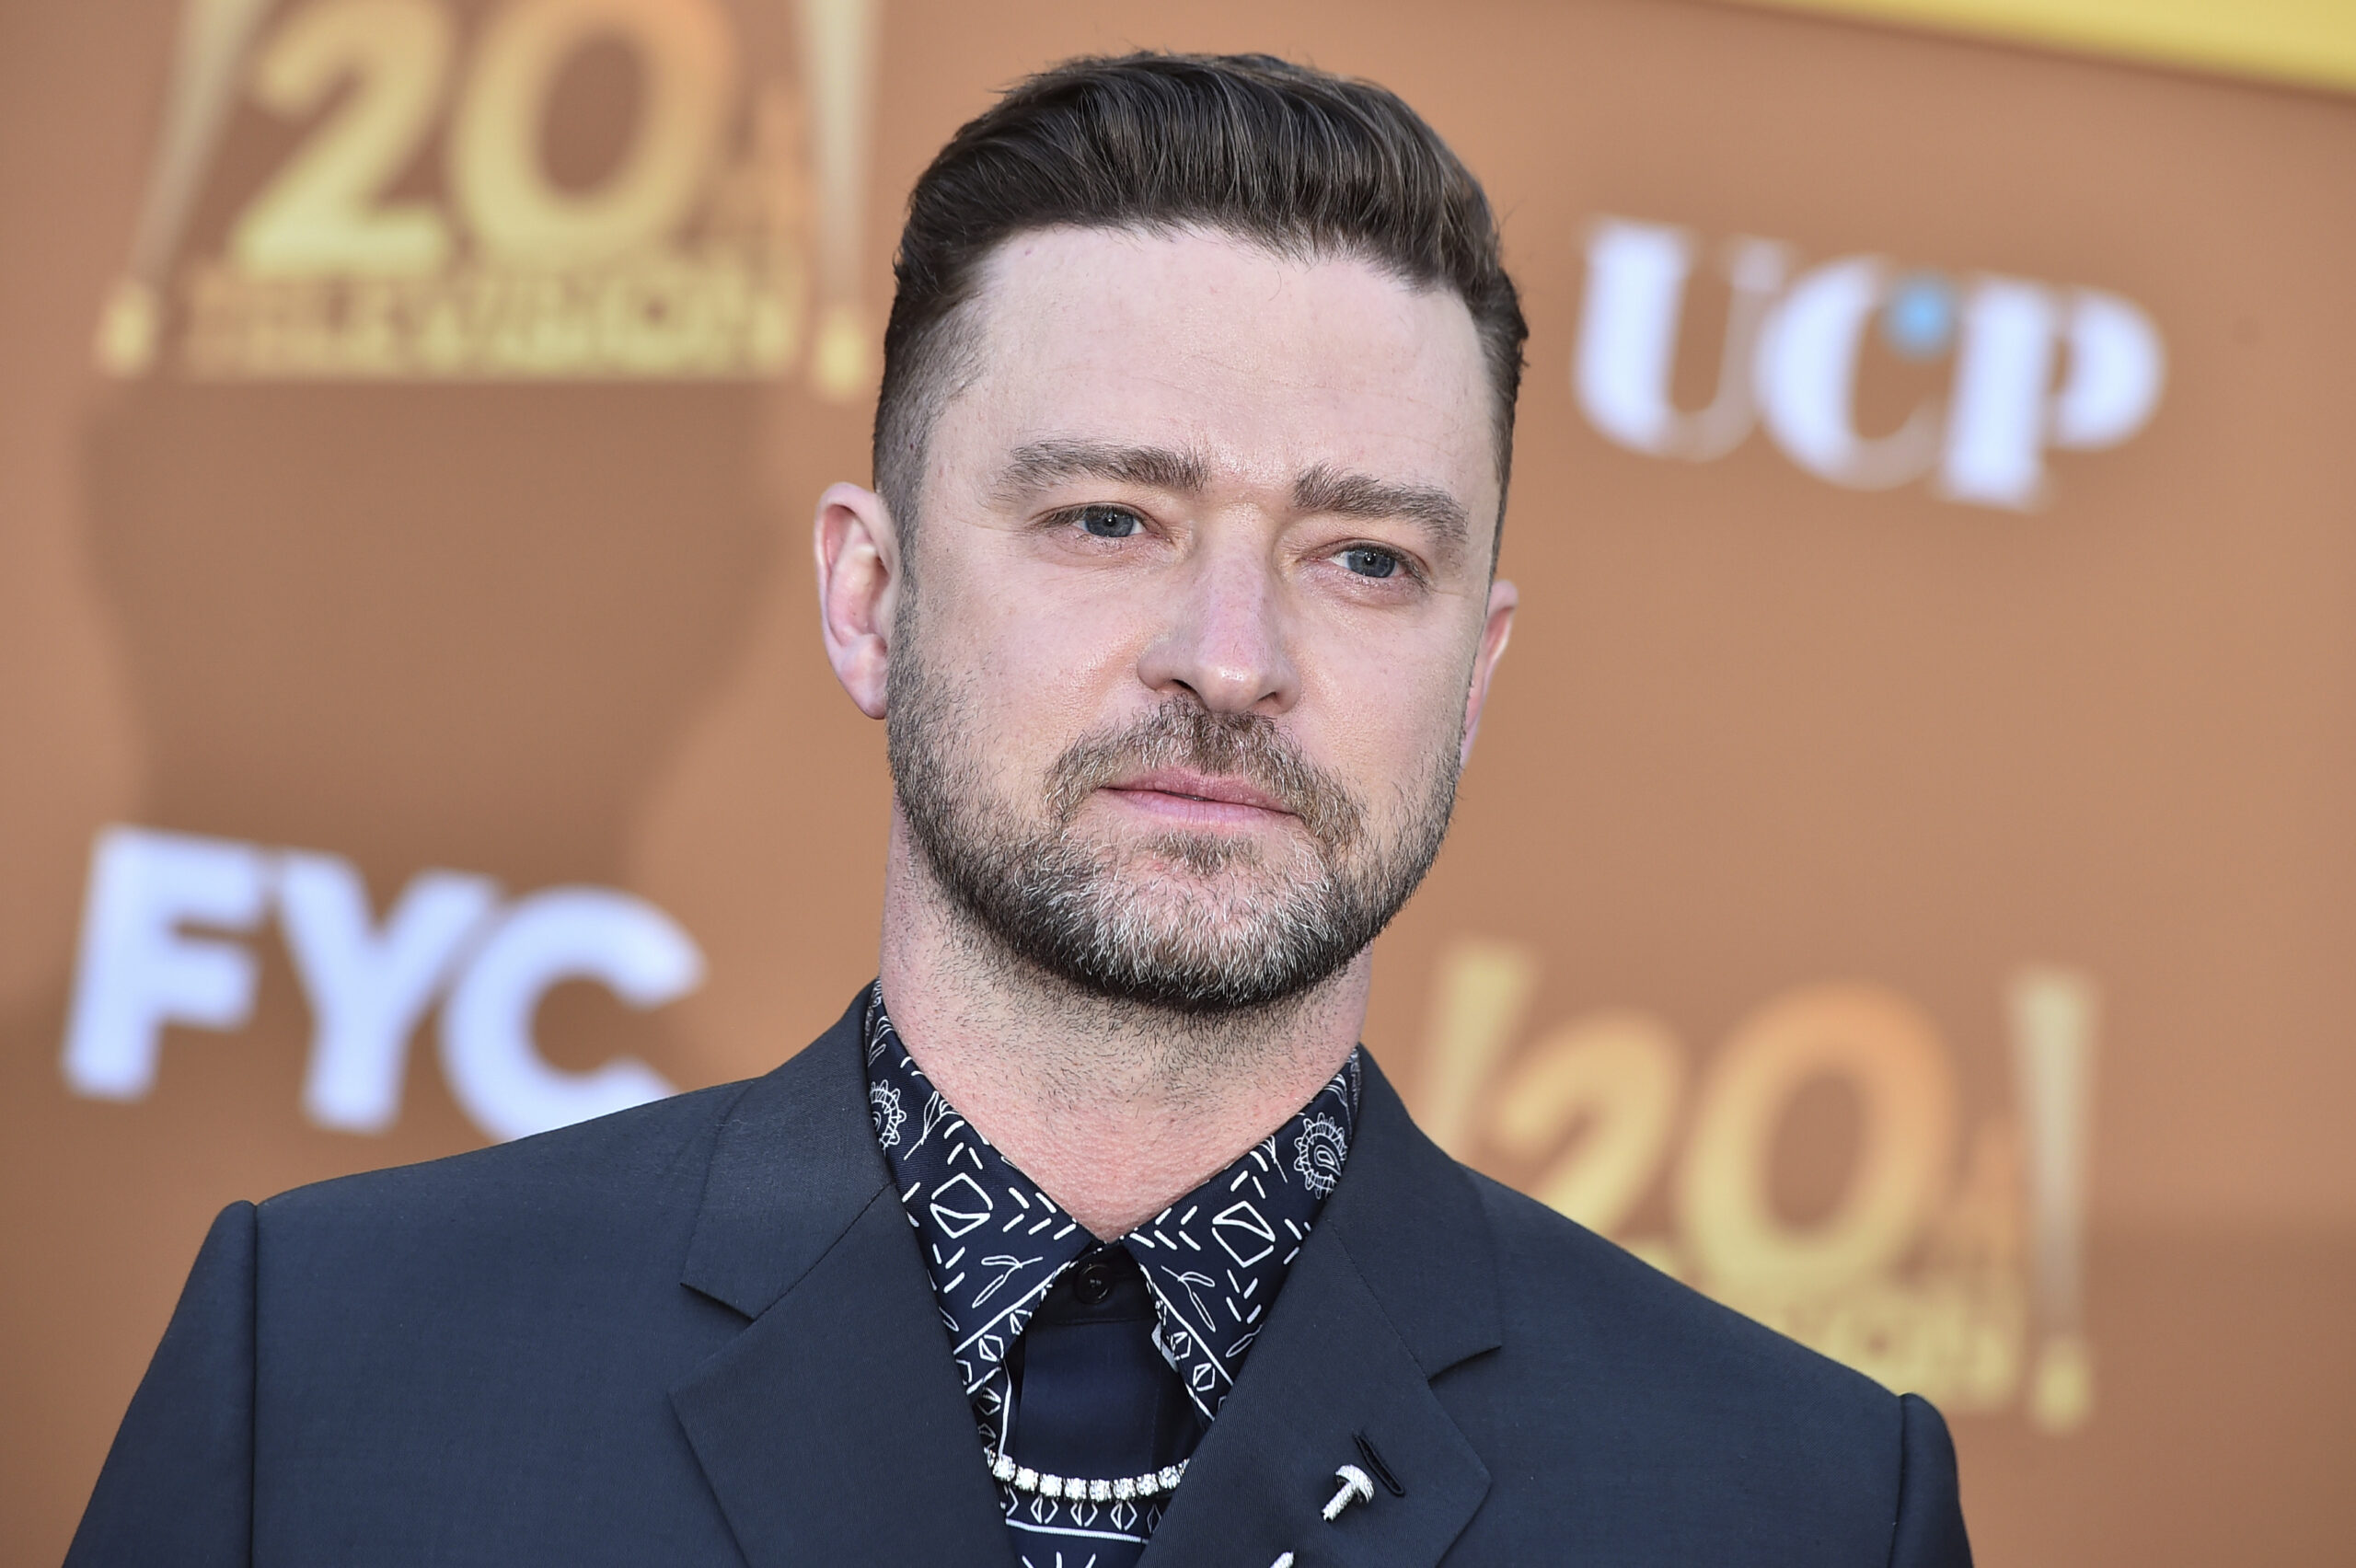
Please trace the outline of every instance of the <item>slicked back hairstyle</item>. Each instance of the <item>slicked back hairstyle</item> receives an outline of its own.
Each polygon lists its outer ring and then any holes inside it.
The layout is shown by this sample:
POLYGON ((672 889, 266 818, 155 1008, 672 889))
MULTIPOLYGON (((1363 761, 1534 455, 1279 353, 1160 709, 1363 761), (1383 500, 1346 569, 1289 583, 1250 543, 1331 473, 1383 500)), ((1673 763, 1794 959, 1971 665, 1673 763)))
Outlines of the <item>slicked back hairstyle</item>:
POLYGON ((1215 56, 1141 52, 1069 61, 1024 80, 956 133, 915 185, 895 262, 896 293, 887 327, 872 457, 878 487, 905 532, 917 524, 925 448, 940 412, 972 370, 974 329, 965 314, 992 251, 1013 235, 1062 226, 1161 233, 1197 227, 1233 235, 1292 259, 1350 257, 1371 262, 1416 288, 1449 288, 1465 302, 1480 336, 1495 396, 1497 473, 1504 489, 1527 330, 1514 285, 1503 269, 1498 227, 1480 184, 1430 127, 1387 88, 1263 55, 1215 56))

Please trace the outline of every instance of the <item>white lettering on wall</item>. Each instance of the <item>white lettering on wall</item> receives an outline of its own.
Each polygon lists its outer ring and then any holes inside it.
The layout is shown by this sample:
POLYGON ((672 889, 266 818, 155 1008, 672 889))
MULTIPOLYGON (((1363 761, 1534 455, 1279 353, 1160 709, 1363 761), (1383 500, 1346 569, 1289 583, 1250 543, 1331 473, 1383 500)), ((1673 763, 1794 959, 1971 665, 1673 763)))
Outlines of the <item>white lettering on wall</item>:
POLYGON ((69 1087, 94 1099, 136 1100, 156 1083, 162 1030, 167 1023, 227 1032, 241 1027, 250 1015, 257 976, 254 955, 236 942, 185 933, 183 923, 201 923, 222 931, 250 931, 263 917, 267 895, 266 859, 258 848, 240 843, 124 827, 102 830, 95 845, 86 899, 80 959, 63 1065, 69 1087))
POLYGON ((1589 276, 1574 371, 1579 398, 1595 426, 1618 443, 1648 454, 1706 461, 1729 452, 1748 435, 1754 419, 1750 386, 1752 350, 1764 315, 1782 289, 1790 262, 1785 248, 1765 240, 1739 239, 1728 248, 1727 273, 1732 295, 1716 388, 1709 405, 1695 414, 1681 413, 1672 404, 1669 386, 1687 281, 1694 263, 1692 236, 1675 228, 1608 220, 1596 225, 1589 246, 1589 276))
POLYGON ((1936 460, 1939 438, 1937 409, 1927 402, 1915 408, 1894 433, 1868 441, 1854 430, 1854 400, 1858 358, 1865 332, 1889 287, 1889 267, 1877 258, 1851 258, 1819 266, 1802 275, 1771 311, 1758 346, 1754 380, 1768 432, 1796 464, 1835 483, 1857 489, 1888 489, 1919 478, 1936 460))
POLYGON ((312 1008, 315 1030, 303 1095, 306 1114, 320 1125, 354 1132, 381 1132, 394 1124, 398 1114, 409 1040, 444 983, 460 950, 497 906, 498 888, 488 878, 432 870, 413 879, 379 929, 372 924, 364 882, 352 863, 332 855, 290 851, 282 859, 279 890, 283 930, 312 1008))
POLYGON ((77 972, 62 1065, 70 1090, 97 1099, 140 1100, 154 1089, 167 1025, 235 1031, 250 1020, 259 969, 254 951, 230 936, 256 933, 273 906, 315 1022, 301 1101, 310 1121, 342 1132, 382 1133, 398 1121, 411 1038, 438 998, 443 998, 442 1066, 462 1108, 490 1136, 516 1137, 664 1097, 674 1089, 644 1063, 623 1057, 581 1074, 559 1069, 541 1055, 530 1031, 537 1002, 553 985, 574 978, 602 983, 631 1007, 649 1009, 683 996, 701 982, 704 961, 690 937, 663 911, 620 890, 583 887, 547 889, 502 908, 497 883, 480 875, 431 869, 413 878, 379 923, 357 868, 341 857, 124 825, 103 830, 94 848, 77 972))
POLYGON ((471 1118, 497 1137, 523 1136, 662 1098, 674 1090, 641 1062, 617 1059, 587 1074, 566 1073, 549 1064, 533 1043, 530 1022, 539 999, 555 983, 572 978, 597 979, 635 1008, 649 1009, 685 995, 701 982, 702 957, 687 934, 663 911, 627 894, 602 888, 572 887, 546 890, 521 901, 504 916, 456 985, 441 1018, 442 1061, 452 1090, 471 1118))
POLYGON ((1675 408, 1669 390, 1697 248, 1692 235, 1674 226, 1607 217, 1590 231, 1587 291, 1571 377, 1582 409, 1597 430, 1619 444, 1653 455, 1707 462, 1738 447, 1757 424, 1796 466, 1842 487, 1883 490, 1931 477, 1937 494, 1970 504, 2027 510, 2048 498, 2047 452, 2112 447, 2137 433, 2154 414, 2165 382, 2165 354, 2156 328, 2136 305, 2114 294, 1991 274, 1956 282, 1938 272, 1904 272, 1880 256, 1844 256, 1793 275, 1788 248, 1769 240, 1738 237, 1726 248, 1723 271, 1731 293, 1716 386, 1707 406, 1690 414, 1675 408), (1954 360, 1946 397, 1925 398, 1891 434, 1867 439, 1854 426, 1854 396, 1861 356, 1874 326, 1890 352, 1915 361, 1954 360))

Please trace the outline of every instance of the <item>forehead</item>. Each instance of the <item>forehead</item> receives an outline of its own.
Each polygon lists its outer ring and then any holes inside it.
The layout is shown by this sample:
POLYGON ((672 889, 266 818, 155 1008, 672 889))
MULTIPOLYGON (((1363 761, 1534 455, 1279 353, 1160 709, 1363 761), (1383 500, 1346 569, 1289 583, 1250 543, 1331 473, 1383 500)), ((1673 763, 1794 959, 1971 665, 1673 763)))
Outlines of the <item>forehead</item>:
POLYGON ((986 464, 1012 446, 1042 439, 1099 440, 1203 453, 1223 480, 1281 485, 1319 464, 1448 489, 1472 516, 1493 515, 1496 502, 1490 392, 1477 333, 1465 306, 1449 290, 1416 288, 1357 258, 1293 259, 1224 234, 1055 229, 1014 236, 992 256, 974 306, 975 373, 946 409, 934 439, 935 461, 945 467, 986 464))

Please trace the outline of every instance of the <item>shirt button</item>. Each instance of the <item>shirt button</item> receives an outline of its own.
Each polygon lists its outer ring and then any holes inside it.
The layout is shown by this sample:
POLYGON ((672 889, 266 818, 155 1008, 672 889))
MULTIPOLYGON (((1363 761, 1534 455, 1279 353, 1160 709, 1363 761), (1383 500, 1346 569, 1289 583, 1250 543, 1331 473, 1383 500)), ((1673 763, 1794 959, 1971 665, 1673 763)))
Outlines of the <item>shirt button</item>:
POLYGON ((1114 1292, 1114 1282, 1109 1269, 1102 1263, 1091 1263, 1080 1270, 1075 1284, 1075 1297, 1084 1306, 1103 1305, 1114 1292))

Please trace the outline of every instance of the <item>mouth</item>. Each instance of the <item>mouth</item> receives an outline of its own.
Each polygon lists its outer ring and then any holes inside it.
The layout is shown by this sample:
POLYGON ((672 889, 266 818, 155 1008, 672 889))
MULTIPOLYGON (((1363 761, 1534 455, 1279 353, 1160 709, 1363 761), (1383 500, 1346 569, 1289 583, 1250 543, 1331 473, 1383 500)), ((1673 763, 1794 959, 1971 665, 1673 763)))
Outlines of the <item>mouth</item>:
POLYGON ((1166 824, 1214 828, 1252 828, 1297 814, 1272 794, 1242 778, 1180 768, 1162 768, 1135 774, 1102 787, 1101 792, 1125 807, 1145 813, 1166 824))

